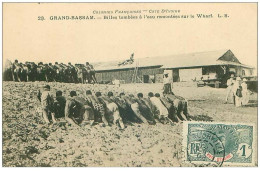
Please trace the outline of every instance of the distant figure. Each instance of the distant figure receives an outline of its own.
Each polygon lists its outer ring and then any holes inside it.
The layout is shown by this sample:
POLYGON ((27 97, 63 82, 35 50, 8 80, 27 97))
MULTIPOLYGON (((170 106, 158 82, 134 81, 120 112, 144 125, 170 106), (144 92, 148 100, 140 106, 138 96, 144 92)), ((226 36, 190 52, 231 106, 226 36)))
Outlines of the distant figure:
POLYGON ((42 94, 39 90, 38 95, 38 99, 40 100, 41 104, 42 110, 44 121, 48 124, 50 123, 50 119, 54 120, 55 118, 54 119, 53 107, 53 103, 54 101, 52 96, 50 92, 50 87, 51 86, 48 85, 44 86, 44 88, 42 94))
POLYGON ((62 81, 61 78, 61 74, 60 74, 62 70, 62 69, 58 63, 59 62, 55 62, 55 65, 53 65, 53 69, 55 70, 55 81, 57 82, 61 82, 62 81))
POLYGON ((18 60, 15 60, 15 61, 12 66, 12 71, 13 81, 17 81, 21 82, 21 78, 20 77, 22 76, 20 76, 22 68, 20 62, 19 64, 18 60))
POLYGON ((71 63, 70 61, 68 64, 68 71, 69 75, 68 79, 69 81, 68 82, 72 83, 76 83, 77 81, 77 73, 76 69, 71 63))
MULTIPOLYGON (((228 100, 231 93, 232 95, 232 99, 233 97, 233 92, 232 94, 233 88, 234 82, 235 82, 234 78, 234 74, 231 74, 230 78, 227 80, 227 91, 225 101, 225 103, 228 103, 228 100)), ((234 103, 234 98, 233 101, 234 103)))
POLYGON ((248 79, 244 78, 242 84, 241 83, 242 91, 242 105, 247 105, 249 101, 249 96, 247 86, 246 80, 247 82, 247 80, 248 79))
POLYGON ((243 101, 242 96, 243 98, 242 93, 242 86, 239 86, 236 92, 235 99, 235 106, 237 107, 241 107, 242 105, 242 99, 243 101))
POLYGON ((234 82, 233 89, 233 93, 235 101, 234 105, 237 107, 243 106, 242 105, 242 86, 240 85, 241 79, 240 77, 236 77, 236 81, 234 82))
POLYGON ((169 74, 164 74, 163 83, 164 84, 163 91, 164 94, 171 94, 172 92, 172 80, 169 76, 169 74))
POLYGON ((122 62, 118 63, 118 66, 130 64, 134 63, 134 53, 132 53, 129 59, 126 60, 122 62))
POLYGON ((13 63, 9 60, 5 60, 7 61, 3 63, 3 80, 6 81, 14 81, 13 76, 13 72, 12 67, 13 69, 13 63))
POLYGON ((89 62, 86 62, 86 67, 88 75, 87 79, 88 81, 88 83, 97 83, 97 81, 95 75, 95 70, 93 66, 94 65, 89 64, 89 62))
POLYGON ((84 84, 86 81, 84 79, 86 71, 84 67, 83 66, 79 64, 75 64, 76 78, 77 78, 76 82, 79 83, 80 83, 84 84))
POLYGON ((134 53, 132 53, 130 57, 130 63, 132 64, 134 61, 134 53))

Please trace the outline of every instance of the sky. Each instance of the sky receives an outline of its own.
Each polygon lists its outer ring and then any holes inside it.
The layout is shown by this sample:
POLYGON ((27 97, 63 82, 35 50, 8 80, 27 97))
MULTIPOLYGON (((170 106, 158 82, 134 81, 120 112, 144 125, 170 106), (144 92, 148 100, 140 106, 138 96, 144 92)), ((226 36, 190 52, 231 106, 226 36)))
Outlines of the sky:
MULTIPOLYGON (((74 3, 63 3, 59 4, 55 3, 46 3, 42 4, 34 3, 4 3, 3 8, 3 63, 8 59, 12 61, 16 59, 22 62, 28 61, 52 63, 57 62, 69 63, 104 62, 128 59, 133 51, 136 58, 150 57, 157 56, 164 56, 176 54, 230 49, 243 64, 257 66, 257 3, 220 3, 175 3, 170 4, 162 3, 133 3, 129 4, 125 3, 108 3, 104 4, 100 3, 74 3), (78 21, 67 20, 63 21, 53 21, 49 20, 49 16, 57 16, 66 15, 70 16, 93 15, 94 10, 100 11, 103 10, 109 11, 122 10, 145 10, 160 10, 164 9, 175 10, 180 10, 181 14, 213 14, 214 18, 204 19, 162 19, 120 20, 103 20, 101 19, 78 21), (217 13, 222 14, 228 14, 230 18, 217 18, 217 13), (42 21, 37 20, 38 16, 44 16, 46 20, 42 21)), ((102 17, 104 15, 94 15, 102 17)), ((147 15, 156 15, 151 13, 147 15)))

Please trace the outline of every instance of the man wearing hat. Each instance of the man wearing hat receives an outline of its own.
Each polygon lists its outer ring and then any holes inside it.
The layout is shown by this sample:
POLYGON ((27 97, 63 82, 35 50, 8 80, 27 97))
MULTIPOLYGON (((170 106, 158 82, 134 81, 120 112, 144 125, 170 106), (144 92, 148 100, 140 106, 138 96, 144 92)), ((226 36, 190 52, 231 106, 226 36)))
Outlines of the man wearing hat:
POLYGON ((172 93, 172 89, 171 85, 172 81, 171 78, 170 78, 168 73, 166 73, 165 75, 164 73, 163 84, 164 82, 163 93, 166 94, 171 94, 172 93))
POLYGON ((226 104, 228 101, 228 97, 229 99, 230 94, 233 94, 232 91, 235 80, 234 79, 234 74, 231 74, 230 78, 227 80, 227 91, 225 101, 226 104))

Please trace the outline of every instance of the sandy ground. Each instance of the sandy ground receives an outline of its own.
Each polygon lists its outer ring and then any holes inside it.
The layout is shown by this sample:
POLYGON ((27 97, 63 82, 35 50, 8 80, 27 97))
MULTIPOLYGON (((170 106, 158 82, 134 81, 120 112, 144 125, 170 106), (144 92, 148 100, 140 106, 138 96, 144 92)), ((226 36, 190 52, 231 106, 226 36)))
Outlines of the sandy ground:
MULTIPOLYGON (((64 121, 54 124, 48 126, 43 123, 39 109, 40 104, 36 97, 38 90, 47 83, 41 82, 29 83, 7 82, 3 82, 3 166, 53 166, 57 167, 64 166, 78 167, 83 166, 177 166, 193 166, 182 163, 183 154, 182 149, 182 123, 176 124, 175 126, 159 124, 153 125, 138 124, 128 125, 125 131, 121 131, 115 126, 105 128, 98 125, 91 127, 87 125, 83 127, 74 126, 70 127, 66 125, 64 121)), ((246 107, 237 108, 232 104, 224 104, 226 89, 217 89, 209 87, 203 87, 197 88, 195 83, 174 83, 174 92, 178 95, 185 97, 189 102, 189 112, 194 120, 201 121, 234 122, 257 123, 257 94, 250 95, 250 104, 246 107)), ((89 85, 75 84, 49 83, 53 92, 58 89, 63 91, 64 96, 68 96, 70 90, 76 90, 81 97, 87 89, 104 92, 113 91, 117 93, 123 92, 136 94, 138 92, 143 92, 146 96, 149 91, 156 92, 162 92, 162 84, 126 84, 119 87, 111 85, 89 85)))

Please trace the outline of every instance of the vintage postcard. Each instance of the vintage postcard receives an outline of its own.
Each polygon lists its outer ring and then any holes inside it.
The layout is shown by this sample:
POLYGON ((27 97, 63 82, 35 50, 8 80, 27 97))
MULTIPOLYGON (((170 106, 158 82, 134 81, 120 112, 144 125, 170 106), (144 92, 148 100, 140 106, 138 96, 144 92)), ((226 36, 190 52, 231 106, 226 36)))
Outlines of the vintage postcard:
POLYGON ((3 3, 3 49, 2 64, 3 68, 2 95, 2 135, 3 139, 2 152, 3 167, 238 167, 258 167, 257 153, 258 125, 257 27, 257 3, 3 3))

